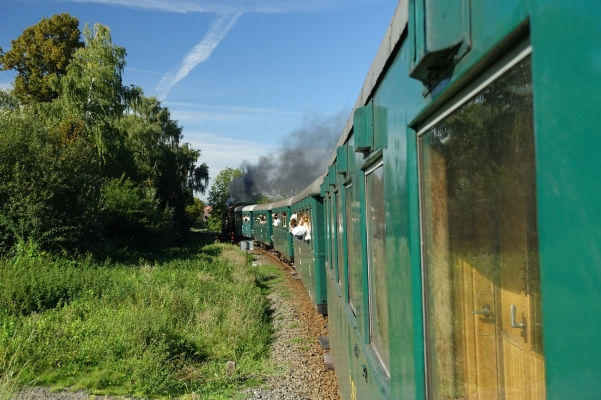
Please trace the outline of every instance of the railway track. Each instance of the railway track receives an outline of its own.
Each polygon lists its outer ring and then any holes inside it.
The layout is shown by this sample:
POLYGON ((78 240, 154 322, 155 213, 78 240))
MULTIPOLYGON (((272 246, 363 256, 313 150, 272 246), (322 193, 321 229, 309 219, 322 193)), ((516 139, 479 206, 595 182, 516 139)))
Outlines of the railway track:
MULTIPOLYGON (((250 252, 258 262, 275 266, 284 272, 286 286, 291 294, 288 307, 292 308, 295 315, 294 324, 299 327, 304 345, 292 352, 289 345, 281 346, 274 346, 274 352, 279 352, 284 354, 272 354, 273 360, 285 359, 284 363, 297 364, 298 369, 284 377, 274 378, 277 382, 268 382, 269 386, 282 388, 288 386, 293 387, 298 385, 294 382, 302 381, 301 386, 306 389, 304 395, 298 398, 325 400, 336 400, 340 398, 335 372, 327 369, 324 364, 324 355, 330 349, 324 349, 318 338, 328 337, 327 324, 327 318, 318 313, 298 273, 294 267, 280 260, 279 255, 267 249, 256 246, 250 252)), ((224 242, 231 242, 231 238, 218 233, 200 232, 190 232, 196 236, 200 236, 224 242)), ((277 399, 280 394, 271 393, 261 393, 259 398, 266 399, 272 398, 277 399)))
MULTIPOLYGON (((327 317, 317 313, 315 306, 308 293, 303 283, 298 277, 296 270, 291 266, 281 261, 278 256, 267 250, 256 247, 251 252, 257 260, 265 264, 274 265, 284 272, 286 284, 291 294, 288 304, 294 311, 293 324, 299 327, 303 341, 306 345, 291 353, 288 345, 281 349, 279 345, 274 346, 275 351, 281 351, 285 357, 293 358, 292 364, 296 363, 299 369, 292 371, 286 378, 292 380, 298 379, 302 380, 302 387, 306 389, 305 395, 298 398, 304 398, 324 400, 336 400, 340 398, 335 372, 327 369, 324 364, 324 354, 330 351, 323 349, 318 338, 328 337, 327 322, 327 317), (299 354, 289 354, 295 352, 299 354)), ((269 393, 263 393, 261 398, 280 398, 269 393)), ((280 358, 282 354, 273 354, 274 359, 280 358)), ((278 331, 278 336, 282 333, 278 331)))

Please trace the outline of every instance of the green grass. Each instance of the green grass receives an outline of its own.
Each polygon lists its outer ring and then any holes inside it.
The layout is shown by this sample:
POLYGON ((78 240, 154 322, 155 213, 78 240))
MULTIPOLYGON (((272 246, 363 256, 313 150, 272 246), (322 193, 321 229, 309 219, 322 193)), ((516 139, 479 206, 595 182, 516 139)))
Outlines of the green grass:
POLYGON ((204 245, 197 240, 194 244, 151 255, 145 255, 135 263, 96 262, 92 259, 68 260, 42 256, 21 258, 16 266, 13 260, 0 260, 0 397, 14 390, 15 385, 37 384, 55 388, 86 389, 97 395, 133 395, 145 397, 230 398, 242 387, 257 385, 255 377, 272 369, 266 360, 273 335, 266 296, 283 274, 273 266, 249 267, 249 258, 233 246, 222 244, 204 245), (226 377, 225 365, 228 360, 237 361, 234 376, 226 377))

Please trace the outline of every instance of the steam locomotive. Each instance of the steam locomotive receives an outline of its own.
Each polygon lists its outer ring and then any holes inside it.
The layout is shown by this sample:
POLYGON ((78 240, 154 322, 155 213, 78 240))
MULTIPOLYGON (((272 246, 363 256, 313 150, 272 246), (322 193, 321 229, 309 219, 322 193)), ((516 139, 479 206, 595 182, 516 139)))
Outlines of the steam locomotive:
POLYGON ((277 250, 285 260, 294 263, 319 312, 328 314, 331 347, 343 399, 597 399, 601 397, 601 241, 600 123, 601 81, 601 3, 587 0, 484 0, 480 1, 401 0, 325 173, 295 197, 270 204, 233 206, 227 228, 277 250), (310 219, 311 238, 290 236, 290 216, 303 213, 310 219))

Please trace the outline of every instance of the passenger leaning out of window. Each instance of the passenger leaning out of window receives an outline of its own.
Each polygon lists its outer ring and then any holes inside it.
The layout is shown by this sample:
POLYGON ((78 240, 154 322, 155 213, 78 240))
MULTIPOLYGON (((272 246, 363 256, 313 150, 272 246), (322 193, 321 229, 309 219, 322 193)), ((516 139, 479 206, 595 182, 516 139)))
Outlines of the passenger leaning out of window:
POLYGON ((305 221, 304 221, 301 216, 301 223, 296 226, 292 229, 291 234, 295 236, 296 238, 300 239, 304 239, 305 234, 307 233, 307 229, 305 225, 305 221))
POLYGON ((305 214, 303 218, 303 222, 305 227, 307 230, 306 235, 304 239, 307 241, 311 240, 311 233, 312 231, 310 222, 309 218, 307 214, 305 214))

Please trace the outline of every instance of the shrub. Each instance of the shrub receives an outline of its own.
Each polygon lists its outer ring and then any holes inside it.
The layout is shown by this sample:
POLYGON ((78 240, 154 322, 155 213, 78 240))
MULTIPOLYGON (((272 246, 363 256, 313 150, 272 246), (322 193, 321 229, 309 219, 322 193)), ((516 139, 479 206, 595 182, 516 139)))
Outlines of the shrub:
POLYGON ((150 188, 139 188, 131 180, 123 178, 109 180, 103 187, 102 191, 103 211, 103 219, 107 238, 121 246, 131 245, 145 247, 168 243, 173 237, 173 211, 169 208, 162 209, 160 201, 156 199, 154 190, 150 188))
POLYGON ((49 133, 34 113, 0 111, 0 252, 6 252, 16 243, 31 243, 42 249, 88 250, 98 243, 101 231, 99 203, 102 181, 97 153, 83 138, 75 137, 65 142, 61 136, 49 133))
POLYGON ((247 258, 232 246, 219 244, 207 246, 192 257, 186 256, 162 263, 150 264, 142 260, 139 265, 95 264, 89 258, 77 262, 40 257, 24 260, 16 267, 7 260, 0 260, 0 354, 11 360, 15 370, 21 370, 19 381, 25 384, 35 377, 40 384, 58 387, 87 388, 98 394, 135 394, 142 397, 175 396, 193 392, 198 394, 235 389, 246 377, 260 372, 271 341, 271 327, 266 313, 267 303, 265 295, 257 284, 257 270, 249 268, 247 258), (236 374, 232 377, 225 375, 225 364, 229 359, 237 362, 236 374), (36 300, 28 301, 30 294, 36 300))

